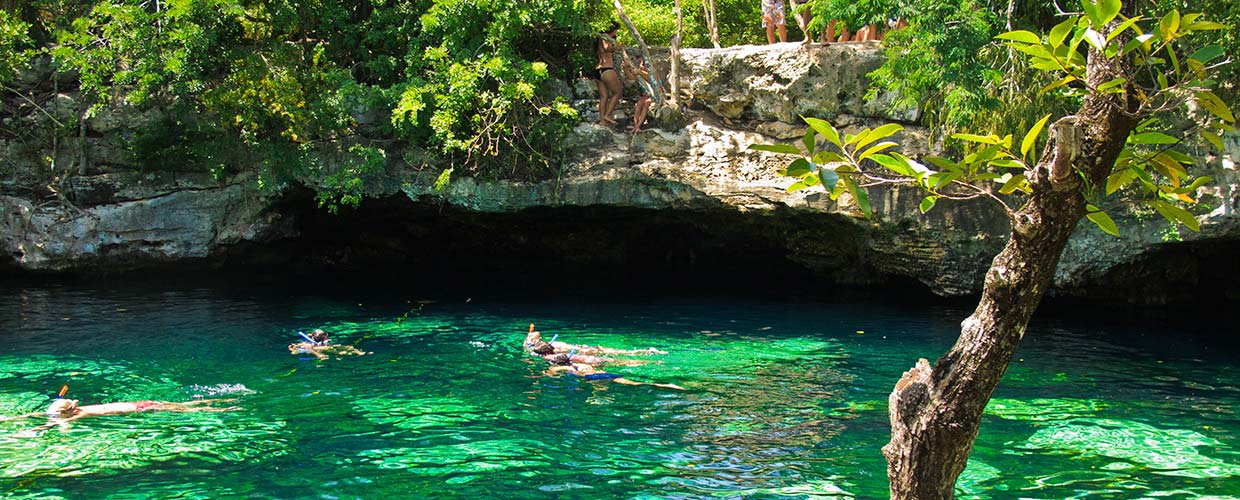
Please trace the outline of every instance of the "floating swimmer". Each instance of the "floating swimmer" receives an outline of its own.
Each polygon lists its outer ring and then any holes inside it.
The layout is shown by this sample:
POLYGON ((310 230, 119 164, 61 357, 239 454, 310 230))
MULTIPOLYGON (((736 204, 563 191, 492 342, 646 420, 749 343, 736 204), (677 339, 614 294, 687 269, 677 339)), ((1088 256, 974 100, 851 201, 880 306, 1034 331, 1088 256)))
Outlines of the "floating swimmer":
POLYGON ((352 346, 330 344, 330 335, 322 329, 316 329, 308 335, 302 332, 296 332, 305 340, 287 345, 290 353, 296 355, 309 354, 320 360, 325 360, 332 355, 340 356, 345 355, 357 355, 374 354, 362 351, 352 346))
POLYGON ((240 410, 240 406, 216 407, 207 405, 223 402, 235 402, 237 399, 207 399, 185 402, 170 402, 149 400, 129 402, 120 402, 92 405, 78 406, 78 400, 63 398, 69 387, 63 386, 57 398, 44 412, 27 414, 16 418, 23 418, 43 415, 49 419, 48 423, 31 429, 30 432, 37 432, 59 425, 63 426, 74 420, 87 417, 155 411, 180 412, 223 412, 240 410))
POLYGON ((639 382, 628 379, 619 374, 604 372, 588 364, 572 362, 575 357, 565 354, 556 354, 547 359, 553 364, 547 371, 548 375, 564 374, 571 377, 579 377, 588 381, 612 381, 620 384, 640 386, 646 385, 678 390, 686 390, 683 387, 673 384, 639 382))
POLYGON ((532 322, 524 342, 525 349, 540 355, 545 356, 552 354, 567 353, 577 351, 574 361, 584 362, 585 356, 614 355, 640 355, 667 354, 667 352, 653 348, 634 350, 615 349, 601 346, 577 345, 556 341, 558 334, 552 337, 550 342, 542 340, 541 333, 535 330, 535 326, 532 322))

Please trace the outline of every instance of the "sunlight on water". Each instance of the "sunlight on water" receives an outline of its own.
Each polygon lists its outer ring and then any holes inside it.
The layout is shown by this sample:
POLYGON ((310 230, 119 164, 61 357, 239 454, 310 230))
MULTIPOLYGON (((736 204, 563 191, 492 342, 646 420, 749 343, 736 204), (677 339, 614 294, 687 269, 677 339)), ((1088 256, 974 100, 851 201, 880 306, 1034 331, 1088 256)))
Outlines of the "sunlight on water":
MULTIPOLYGON (((127 292, 31 288, 0 292, 0 323, 17 326, 0 350, 0 416, 42 412, 63 384, 83 404, 146 400, 180 401, 234 397, 241 410, 216 413, 152 412, 89 418, 35 432, 45 416, 0 421, 0 493, 4 498, 550 498, 883 498, 888 491, 881 449, 889 437, 886 398, 893 382, 920 357, 934 358, 952 343, 962 311, 735 301, 563 302, 438 302, 369 297, 330 298, 201 289, 127 292), (679 384, 686 391, 548 376, 546 363, 522 353, 520 343, 529 324, 565 342, 628 349, 656 348, 667 353, 631 355, 632 364, 605 368, 632 380, 679 384), (372 354, 319 361, 290 355, 284 346, 318 326, 333 332, 333 343, 353 345, 372 354)), ((1070 323, 1040 328, 1037 324, 987 411, 973 455, 956 488, 959 498, 1235 498, 1240 492, 1240 385, 1235 359, 1207 346, 1174 355, 1128 343, 1132 333, 1075 328, 1070 323)))

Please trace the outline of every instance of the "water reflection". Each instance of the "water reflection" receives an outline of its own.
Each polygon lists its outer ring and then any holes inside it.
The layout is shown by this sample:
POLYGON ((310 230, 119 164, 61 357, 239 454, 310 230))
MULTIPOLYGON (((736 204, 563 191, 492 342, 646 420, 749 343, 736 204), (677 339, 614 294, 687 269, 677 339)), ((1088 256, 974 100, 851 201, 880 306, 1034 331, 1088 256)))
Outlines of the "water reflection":
MULTIPOLYGON (((189 498, 419 497, 592 498, 882 498, 887 490, 880 448, 887 440, 886 396, 894 380, 918 357, 934 358, 953 342, 961 311, 734 301, 681 301, 630 303, 411 303, 367 297, 330 298, 204 288, 161 291, 33 288, 8 291, 0 306, 0 323, 15 326, 0 348, 0 415, 40 411, 62 384, 70 384, 73 396, 91 402, 150 399, 181 400, 225 394, 241 398, 242 411, 223 414, 142 414, 84 420, 31 438, 17 435, 44 420, 0 422, 0 485, 11 498, 182 496, 189 498), (543 376, 544 362, 524 356, 518 345, 528 322, 569 342, 670 351, 646 364, 611 369, 635 380, 681 384, 686 392, 543 376), (376 355, 321 362, 290 357, 284 347, 297 330, 320 326, 376 355)), ((978 444, 957 489, 960 498, 1226 497, 1240 474, 1240 382, 1235 359, 1215 357, 1208 346, 1177 345, 1175 354, 1125 342, 1125 332, 1094 331, 1059 323, 1034 327, 986 414, 978 444)))

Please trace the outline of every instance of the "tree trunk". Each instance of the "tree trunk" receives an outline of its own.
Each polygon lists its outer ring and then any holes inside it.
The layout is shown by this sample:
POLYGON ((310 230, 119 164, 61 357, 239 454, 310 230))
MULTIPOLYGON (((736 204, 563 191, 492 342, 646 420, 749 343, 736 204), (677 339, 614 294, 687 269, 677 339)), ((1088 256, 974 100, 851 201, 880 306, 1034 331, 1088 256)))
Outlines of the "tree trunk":
MULTIPOLYGON (((646 81, 638 80, 641 85, 652 97, 654 101, 653 105, 656 109, 663 106, 664 103, 663 92, 655 89, 653 81, 655 73, 653 70, 653 60, 650 55, 648 48, 641 35, 624 10, 619 0, 612 0, 617 10, 617 14, 621 21, 630 31, 637 43, 643 58, 651 66, 648 69, 649 79, 646 81)), ((628 60, 627 55, 624 51, 620 51, 622 59, 625 64, 632 64, 628 60)))
POLYGON ((716 12, 714 0, 703 0, 703 5, 705 13, 705 19, 712 44, 717 49, 722 48, 719 39, 716 16, 716 12))
POLYGON ((670 72, 669 79, 671 95, 668 104, 672 108, 678 108, 678 97, 680 93, 680 46, 682 41, 683 25, 683 15, 680 0, 675 0, 675 8, 677 16, 677 29, 670 48, 670 72))
MULTIPOLYGON (((1077 115, 1059 120, 1052 128, 1042 160, 1028 174, 1033 190, 1026 205, 1011 214, 1012 226, 1009 242, 993 261, 985 279, 983 293, 975 312, 962 322, 962 332, 956 344, 931 367, 924 358, 902 376, 888 399, 893 438, 882 450, 888 462, 891 499, 953 499, 955 481, 965 467, 986 406, 1014 354, 1030 318, 1050 283, 1062 251, 1077 222, 1086 214, 1084 191, 1104 182, 1137 119, 1122 110, 1135 108, 1124 94, 1087 95, 1077 115)), ((1091 49, 1087 70, 1087 87, 1094 88, 1119 74, 1119 61, 1108 60, 1091 49)))

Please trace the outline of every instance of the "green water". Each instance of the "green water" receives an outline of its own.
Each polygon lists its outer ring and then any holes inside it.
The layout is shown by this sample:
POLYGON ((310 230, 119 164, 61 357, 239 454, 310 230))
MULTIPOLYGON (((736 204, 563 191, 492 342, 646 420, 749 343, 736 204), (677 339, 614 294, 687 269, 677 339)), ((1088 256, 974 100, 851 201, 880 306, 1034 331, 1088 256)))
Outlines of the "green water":
MULTIPOLYGON (((894 381, 920 357, 936 358, 953 342, 965 310, 904 304, 868 305, 756 300, 483 298, 402 296, 400 291, 310 293, 213 287, 177 289, 11 286, 0 290, 0 416, 40 411, 64 383, 81 403, 235 397, 243 410, 224 413, 150 413, 82 419, 66 427, 31 433, 45 418, 0 422, 0 498, 884 498, 887 488, 880 448, 889 437, 885 400, 894 381), (632 348, 657 347, 670 352, 643 366, 613 368, 633 380, 680 384, 686 392, 545 376, 543 364, 520 353, 519 344, 529 322, 564 341, 632 348), (298 331, 317 327, 375 354, 320 362, 300 359, 284 349, 298 331)), ((1111 325, 1062 317, 1036 321, 994 401, 958 491, 962 498, 1240 498, 1240 381, 1231 330, 1203 331, 1156 320, 1111 325)))

